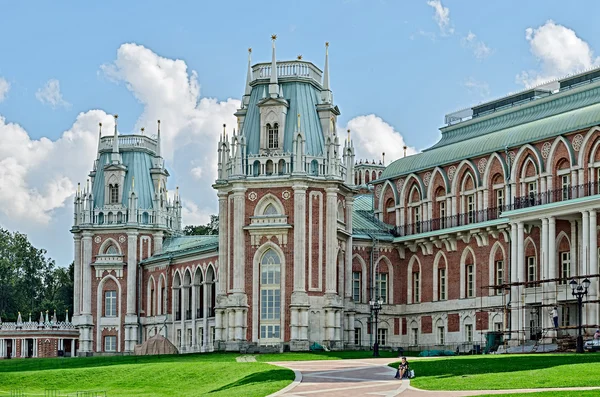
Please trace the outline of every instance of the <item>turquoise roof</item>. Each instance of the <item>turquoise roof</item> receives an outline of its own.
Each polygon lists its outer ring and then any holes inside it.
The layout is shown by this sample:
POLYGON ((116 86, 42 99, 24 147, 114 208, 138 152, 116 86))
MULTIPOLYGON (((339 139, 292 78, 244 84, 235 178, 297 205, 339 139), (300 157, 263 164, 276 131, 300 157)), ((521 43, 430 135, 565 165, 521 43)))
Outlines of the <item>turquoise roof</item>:
POLYGON ((423 152, 396 160, 387 167, 380 179, 387 179, 457 162, 461 160, 475 157, 537 141, 558 136, 562 134, 591 127, 600 123, 600 84, 591 84, 571 91, 561 92, 532 102, 528 105, 482 117, 442 129, 443 135, 439 142, 423 152))
MULTIPOLYGON (((122 162, 127 168, 124 182, 122 200, 122 205, 127 206, 132 183, 132 178, 135 177, 135 182, 134 186, 138 199, 138 207, 141 209, 149 209, 153 208, 154 187, 150 172, 153 165, 152 162, 153 156, 146 152, 140 151, 125 150, 121 149, 122 162)), ((102 152, 99 159, 92 189, 94 200, 95 207, 103 207, 105 203, 104 167, 110 163, 111 156, 111 152, 102 152)))
POLYGON ((192 236, 174 236, 168 237, 164 240, 162 252, 147 259, 141 263, 151 262, 167 258, 185 255, 209 252, 212 251, 217 252, 219 239, 218 235, 196 235, 192 236))
POLYGON ((364 194, 356 196, 354 200, 352 224, 353 236, 355 238, 371 238, 371 236, 375 236, 379 239, 387 239, 392 240, 393 236, 389 233, 392 226, 384 223, 374 216, 373 209, 373 194, 364 194))
MULTIPOLYGON (((289 102, 284 133, 283 151, 291 153, 294 133, 297 128, 297 114, 300 114, 301 130, 304 134, 306 142, 305 154, 310 155, 322 155, 324 151, 324 139, 320 120, 316 108, 320 101, 321 91, 313 84, 306 82, 293 81, 291 82, 279 82, 279 86, 283 89, 283 97, 289 102)), ((246 139, 248 154, 258 154, 260 147, 260 109, 257 105, 264 97, 268 97, 268 84, 257 84, 252 87, 250 98, 242 132, 246 139)))

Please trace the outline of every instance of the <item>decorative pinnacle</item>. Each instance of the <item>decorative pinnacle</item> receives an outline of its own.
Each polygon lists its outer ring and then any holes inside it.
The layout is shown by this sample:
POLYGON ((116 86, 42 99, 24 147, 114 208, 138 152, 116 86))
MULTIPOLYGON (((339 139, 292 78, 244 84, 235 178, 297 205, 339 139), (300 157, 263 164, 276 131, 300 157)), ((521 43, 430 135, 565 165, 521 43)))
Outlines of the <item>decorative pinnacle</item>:
POLYGON ((118 119, 118 114, 115 114, 114 117, 115 120, 118 119))
POLYGON ((302 54, 299 54, 297 57, 298 60, 302 60, 302 54))
POLYGON ((252 47, 248 48, 248 52, 249 54, 252 53, 252 48, 250 48, 252 47))
POLYGON ((271 37, 271 38, 274 42, 277 38, 277 35, 275 34, 274 33, 271 37))
POLYGON ((102 127, 102 123, 100 121, 99 125, 100 129, 102 127))
POLYGON ((329 42, 327 42, 325 43, 326 47, 329 47, 329 42))
POLYGON ((140 130, 143 135, 145 128, 143 127, 142 126, 140 130))

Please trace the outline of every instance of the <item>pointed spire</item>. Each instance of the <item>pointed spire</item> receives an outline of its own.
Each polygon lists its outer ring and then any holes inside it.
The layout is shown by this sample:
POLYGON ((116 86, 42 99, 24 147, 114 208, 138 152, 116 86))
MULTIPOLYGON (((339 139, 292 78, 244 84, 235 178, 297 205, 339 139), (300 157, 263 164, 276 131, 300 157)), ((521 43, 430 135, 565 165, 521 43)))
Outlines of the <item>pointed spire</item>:
POLYGON ((250 83, 252 80, 251 59, 252 48, 248 48, 248 62, 247 75, 246 86, 244 96, 249 96, 251 92, 251 88, 250 83))
POLYGON ((329 84, 329 73, 328 56, 328 52, 329 42, 325 42, 326 49, 325 64, 324 68, 323 87, 326 91, 330 89, 329 84))
POLYGON ((18 312, 17 324, 21 324, 23 321, 22 322, 22 317, 20 312, 18 312))
POLYGON ((49 321, 48 310, 46 310, 45 315, 45 323, 48 323, 49 321))
POLYGON ((69 323, 69 312, 67 308, 66 311, 65 323, 69 323))
POLYGON ((103 123, 99 122, 99 129, 98 144, 97 155, 99 159, 100 153, 100 148, 102 133, 102 124, 103 123))
POLYGON ((271 72, 269 88, 269 94, 271 98, 275 98, 279 95, 278 79, 277 72, 276 55, 276 51, 275 42, 277 38, 275 34, 271 36, 272 42, 272 53, 271 72))
POLYGON ((117 122, 118 116, 116 113, 114 116, 115 123, 114 130, 113 150, 113 153, 118 153, 119 151, 118 141, 117 122))
POLYGON ((45 323, 44 322, 43 312, 41 310, 40 312, 40 316, 38 322, 41 324, 45 323))
POLYGON ((135 189, 135 178, 136 177, 132 176, 132 180, 131 189, 132 193, 135 189))
POLYGON ((348 139, 347 137, 349 144, 351 140, 351 131, 349 128, 347 131, 348 135, 347 134, 348 139))
POLYGON ((299 112, 297 115, 297 131, 300 132, 301 130, 301 116, 299 112))
POLYGON ((157 157, 161 157, 161 144, 160 125, 160 120, 157 120, 157 151, 156 155, 157 157))

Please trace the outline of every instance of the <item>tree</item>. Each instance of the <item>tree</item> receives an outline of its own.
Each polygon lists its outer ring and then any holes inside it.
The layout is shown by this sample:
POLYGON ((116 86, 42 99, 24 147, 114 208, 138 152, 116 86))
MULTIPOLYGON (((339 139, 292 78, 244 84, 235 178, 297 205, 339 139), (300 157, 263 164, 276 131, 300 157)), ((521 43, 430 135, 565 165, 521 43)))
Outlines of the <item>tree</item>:
POLYGON ((183 232, 184 235, 217 235, 219 227, 219 219, 217 215, 211 215, 209 223, 205 225, 189 225, 184 227, 183 232))
POLYGON ((12 233, 0 227, 0 315, 3 321, 15 321, 20 311, 25 320, 31 312, 33 318, 37 318, 36 313, 47 310, 55 310, 64 312, 67 308, 72 312, 73 283, 72 266, 68 269, 57 267, 54 261, 47 257, 45 250, 35 248, 28 240, 26 235, 16 232, 12 233))

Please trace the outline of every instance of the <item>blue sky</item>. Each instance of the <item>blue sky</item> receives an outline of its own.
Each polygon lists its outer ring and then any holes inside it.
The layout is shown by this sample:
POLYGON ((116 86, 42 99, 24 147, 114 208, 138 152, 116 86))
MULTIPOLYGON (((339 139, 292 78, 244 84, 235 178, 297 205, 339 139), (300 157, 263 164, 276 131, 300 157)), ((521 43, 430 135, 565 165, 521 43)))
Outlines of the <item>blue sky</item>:
MULTIPOLYGON (((599 63, 593 50, 600 47, 596 26, 585 16, 599 14, 600 2, 580 1, 570 7, 559 1, 513 1, 491 2, 457 0, 409 1, 266 1, 256 2, 86 2, 4 2, 0 7, 0 119, 0 138, 21 136, 10 151, 0 151, 0 161, 16 167, 12 174, 0 173, 0 225, 28 233, 37 245, 45 247, 63 265, 73 258, 68 229, 72 219, 72 198, 65 193, 85 177, 93 162, 94 126, 108 114, 119 113, 119 131, 129 133, 143 125, 152 130, 149 120, 162 117, 161 106, 169 107, 165 129, 174 118, 183 126, 187 116, 177 113, 179 99, 158 98, 193 84, 195 70, 201 98, 215 98, 194 121, 207 137, 218 134, 217 128, 243 93, 247 48, 252 46, 255 63, 270 59, 270 34, 277 33, 277 59, 293 59, 299 54, 323 67, 325 41, 330 41, 330 71, 335 100, 342 112, 338 123, 356 128, 364 143, 358 151, 360 156, 377 157, 383 147, 391 147, 387 160, 401 152, 402 141, 419 151, 437 141, 444 114, 525 88, 525 84, 563 75, 599 63), (180 85, 169 86, 174 80, 161 67, 145 74, 147 64, 163 59, 184 61, 188 75, 179 73, 180 85), (46 157, 36 150, 14 154, 29 144, 49 151, 46 157), (24 195, 7 194, 17 182, 24 195), (84 143, 87 150, 77 150, 66 141, 84 143), (73 161, 76 172, 65 170, 64 161, 73 161), (38 212, 11 207, 28 206, 31 200, 38 212), (23 197, 23 204, 15 204, 16 197, 23 197), (135 47, 121 47, 130 42, 135 47), (377 137, 375 145, 367 143, 377 137)), ((200 135, 179 127, 173 134, 171 168, 171 188, 180 183, 184 197, 188 193, 187 223, 201 222, 216 211, 216 200, 210 188, 213 155, 209 151, 184 152, 182 143, 200 135)))

